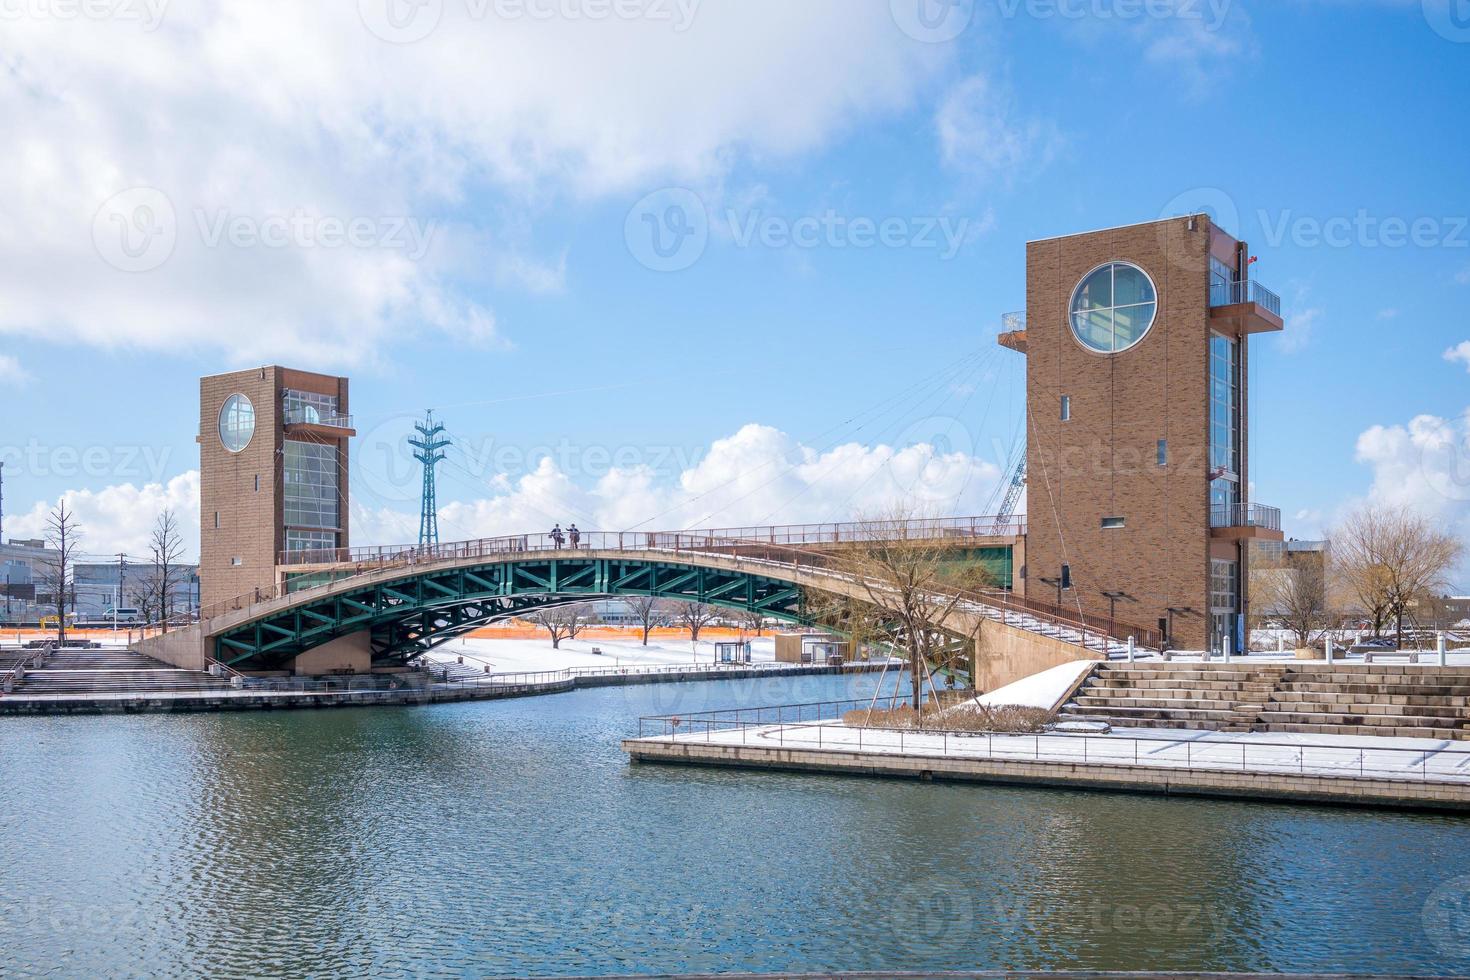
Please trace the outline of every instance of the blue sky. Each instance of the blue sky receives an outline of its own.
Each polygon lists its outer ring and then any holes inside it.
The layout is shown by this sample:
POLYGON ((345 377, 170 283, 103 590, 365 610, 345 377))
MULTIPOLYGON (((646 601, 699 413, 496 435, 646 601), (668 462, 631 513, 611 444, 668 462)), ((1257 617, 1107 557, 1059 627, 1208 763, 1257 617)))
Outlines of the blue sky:
POLYGON ((0 219, 0 408, 7 537, 33 532, 48 501, 73 493, 96 551, 134 550, 164 502, 196 519, 197 376, 271 361, 352 375, 360 458, 354 477, 356 544, 414 535, 416 476, 384 456, 420 410, 436 406, 460 444, 440 481, 446 537, 501 533, 568 520, 605 528, 841 519, 905 494, 938 511, 978 511, 992 501, 1020 422, 1022 358, 994 346, 1002 314, 1022 308, 1026 240, 1208 208, 1254 246, 1257 277, 1285 298, 1289 332, 1253 345, 1252 468, 1256 499, 1283 507, 1290 535, 1313 536, 1351 502, 1369 496, 1414 504, 1462 528, 1470 518, 1470 359, 1445 356, 1470 337, 1469 190, 1470 12, 1437 0, 1307 0, 1179 2, 992 0, 944 8, 935 0, 639 3, 639 17, 597 19, 576 3, 545 6, 546 18, 468 0, 426 0, 434 21, 382 21, 381 3, 148 6, 117 0, 111 18, 62 20, 38 3, 0 25, 10 71, 0 83, 0 113, 18 164, 0 219), (687 268, 660 272, 639 229, 651 194, 657 219, 671 202, 696 202, 709 239, 687 268), (162 199, 172 218, 165 256, 117 253, 114 222, 162 199), (358 219, 362 241, 322 245, 323 221, 358 219), (782 241, 805 218, 840 228, 799 246, 782 241), (863 248, 862 222, 889 226, 890 241, 863 248), (294 214, 305 228, 263 245, 294 214), (937 29, 917 30, 920 3, 937 29))

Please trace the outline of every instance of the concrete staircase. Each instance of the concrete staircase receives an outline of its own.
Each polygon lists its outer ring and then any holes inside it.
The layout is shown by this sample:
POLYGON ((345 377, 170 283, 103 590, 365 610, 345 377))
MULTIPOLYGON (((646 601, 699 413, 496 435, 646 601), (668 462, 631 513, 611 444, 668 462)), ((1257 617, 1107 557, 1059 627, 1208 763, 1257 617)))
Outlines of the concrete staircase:
POLYGON ((1219 665, 1202 663, 1194 664, 1123 665, 1101 664, 1062 711, 1061 721, 1104 721, 1117 727, 1177 728, 1223 731, 1249 731, 1287 668, 1282 665, 1219 665))
POLYGON ((1470 739, 1470 669, 1407 665, 1320 665, 1289 670, 1260 714, 1257 731, 1372 735, 1453 739, 1470 739))
POLYGON ((13 693, 21 696, 165 693, 198 693, 230 689, 230 680, 201 672, 177 669, 150 657, 127 650, 113 649, 62 649, 51 654, 40 668, 27 670, 13 693))
POLYGON ((1435 738, 1470 740, 1470 668, 1442 668, 1402 665, 1330 665, 1252 664, 1239 661, 1230 664, 1214 663, 1100 665, 1060 713, 1063 721, 1104 721, 1116 727, 1130 727, 1435 738))

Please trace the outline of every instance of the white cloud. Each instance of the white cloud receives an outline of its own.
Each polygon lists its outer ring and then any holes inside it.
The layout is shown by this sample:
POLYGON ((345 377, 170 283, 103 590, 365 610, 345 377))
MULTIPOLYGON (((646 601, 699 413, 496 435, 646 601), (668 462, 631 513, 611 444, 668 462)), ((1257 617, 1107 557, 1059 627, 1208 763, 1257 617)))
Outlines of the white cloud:
MULTIPOLYGON (((917 438, 876 445, 850 443, 819 450, 772 427, 748 424, 665 477, 654 464, 614 467, 580 483, 548 456, 517 480, 498 477, 487 484, 488 496, 442 504, 439 515, 442 541, 545 532, 555 523, 577 523, 585 530, 675 530, 687 528, 840 521, 902 505, 924 514, 975 514, 984 509, 1002 476, 997 465, 977 458, 970 450, 966 433, 944 418, 911 428, 917 438)), ((115 485, 99 491, 69 491, 65 495, 84 528, 83 548, 90 553, 147 555, 147 538, 158 513, 166 506, 176 510, 190 554, 198 553, 199 474, 192 470, 165 483, 115 485)), ((354 463, 353 545, 402 544, 417 539, 418 513, 382 504, 382 482, 409 478, 397 461, 368 458, 354 463), (375 466, 398 473, 394 477, 368 472, 375 466)), ((52 502, 41 502, 6 523, 16 537, 43 536, 52 502)))
POLYGON ((27 384, 32 378, 15 357, 7 355, 0 355, 0 384, 8 384, 18 386, 27 384))
POLYGON ((1357 460, 1373 468, 1373 480, 1370 493, 1372 499, 1396 505, 1406 505, 1458 525, 1470 520, 1470 411, 1456 418, 1448 419, 1426 414, 1415 417, 1406 425, 1377 425, 1362 433, 1357 442, 1357 460))
POLYGON ((1012 95, 982 75, 974 75, 963 80, 952 88, 941 103, 935 120, 942 162, 949 168, 981 177, 996 177, 1008 182, 1034 172, 1049 164, 1063 142, 1057 128, 1048 121, 1018 118, 1012 95))
POLYGON ((1276 347, 1282 353, 1289 354, 1299 352, 1307 347, 1311 342, 1316 324, 1320 321, 1325 312, 1320 308, 1313 307, 1294 311, 1287 317, 1284 332, 1278 337, 1276 347))
MULTIPOLYGON (((130 483, 110 486, 98 491, 72 490, 62 494, 75 514, 81 529, 80 550, 90 555, 111 556, 124 551, 133 559, 145 559, 149 554, 149 538, 159 514, 166 508, 173 510, 180 525, 188 562, 197 560, 199 540, 199 472, 190 470, 163 483, 151 483, 139 486, 130 483)), ((6 518, 6 537, 45 538, 48 518, 57 501, 36 502, 28 511, 6 518)))
POLYGON ((1445 351, 1443 356, 1446 361, 1453 363, 1459 361, 1464 363, 1468 371, 1470 371, 1470 341, 1464 341, 1459 344, 1445 351))
MULTIPOLYGON (((650 467, 612 469, 589 486, 578 485, 549 458, 493 497, 441 507, 441 533, 471 538, 549 529, 554 522, 576 522, 584 528, 664 530, 698 527, 817 522, 849 519, 899 504, 947 514, 972 513, 983 508, 1000 477, 998 466, 974 457, 965 448, 937 449, 932 441, 905 446, 846 444, 822 451, 803 445, 778 429, 749 424, 730 437, 715 441, 697 462, 670 480, 660 480, 650 467)), ((384 529, 403 531, 408 525, 381 514, 371 520, 384 529)))
POLYGON ((1396 308, 1386 308, 1379 311, 1378 316, 1379 320, 1391 320, 1395 319, 1400 315, 1400 311, 1396 308))
MULTIPOLYGON (((957 440, 944 424, 912 444, 871 446, 852 443, 818 451, 769 426, 747 425, 731 436, 717 441, 676 473, 664 477, 654 465, 614 467, 588 482, 578 482, 548 456, 518 480, 492 480, 492 495, 440 507, 441 537, 462 539, 543 531, 556 522, 576 522, 585 529, 622 530, 666 530, 699 527, 832 521, 881 511, 896 503, 945 514, 974 513, 983 509, 1001 476, 997 466, 973 456, 961 433, 957 440)), ((363 543, 391 543, 415 538, 417 519, 396 509, 363 507, 354 510, 354 540, 363 543)))
POLYGON ((1203 97, 1242 60, 1255 54, 1258 45, 1251 32, 1249 17, 1239 4, 1226 3, 1205 5, 1210 11, 1209 16, 1196 16, 1202 7, 1180 1, 1177 16, 1141 18, 1139 29, 1145 57, 1154 64, 1169 71, 1185 84, 1185 93, 1194 97, 1203 97))
MULTIPOLYGON (((649 19, 498 19, 495 4, 444 3, 438 28, 417 43, 387 44, 364 27, 389 0, 317 4, 278 0, 230 3, 171 4, 155 30, 127 19, 74 21, 38 16, 6 20, 7 80, 0 88, 0 117, 7 119, 7 193, 0 201, 0 332, 44 336, 65 343, 221 350, 240 363, 290 356, 310 363, 369 361, 383 343, 418 330, 494 344, 500 335, 494 315, 461 278, 465 254, 489 234, 470 218, 486 200, 537 213, 560 203, 680 182, 718 184, 737 161, 789 157, 822 147, 861 118, 901 109, 947 55, 942 46, 915 44, 895 27, 886 4, 853 5, 847 0, 738 0, 697 5, 688 27, 649 19), (293 223, 282 247, 239 244, 239 237, 211 235, 220 218, 293 223), (294 223, 300 217, 321 241, 324 222, 371 221, 362 247, 308 246, 294 223), (158 191, 99 213, 113 196, 138 186, 158 191), (400 248, 393 244, 403 226, 424 233, 400 248)), ((483 264, 482 281, 538 290, 560 288, 560 260, 515 258, 533 243, 513 240, 483 264)))
POLYGON ((1456 274, 1456 280, 1459 284, 1466 285, 1470 285, 1470 266, 1468 266, 1456 274))

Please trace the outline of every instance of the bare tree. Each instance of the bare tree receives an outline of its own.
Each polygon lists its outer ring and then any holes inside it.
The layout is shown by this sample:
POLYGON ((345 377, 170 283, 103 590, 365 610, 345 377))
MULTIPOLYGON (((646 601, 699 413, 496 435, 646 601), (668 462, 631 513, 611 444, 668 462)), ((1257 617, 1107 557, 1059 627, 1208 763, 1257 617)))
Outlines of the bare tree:
POLYGON ((922 683, 931 665, 940 670, 953 669, 968 655, 964 644, 955 643, 955 610, 978 590, 995 586, 993 576, 981 565, 956 561, 953 549, 927 532, 915 516, 899 509, 873 522, 882 529, 869 540, 855 543, 834 554, 834 566, 857 586, 857 595, 834 598, 818 615, 853 637, 855 644, 869 638, 907 652, 912 681, 914 708, 922 712, 922 683))
POLYGON ((549 632, 554 650, 558 649, 562 640, 573 639, 588 625, 589 615, 589 607, 584 603, 575 603, 568 605, 545 609, 532 614, 531 620, 549 632))
POLYGON ((626 600, 630 609, 638 621, 642 636, 642 644, 647 647, 652 629, 669 615, 667 604, 662 600, 652 596, 635 596, 626 600))
POLYGON ((702 630, 716 619, 716 608, 704 603, 694 602, 681 602, 674 616, 674 621, 680 626, 690 632, 692 642, 697 643, 702 630))
POLYGON ((132 605, 136 607, 144 624, 153 623, 160 610, 161 591, 157 572, 135 580, 129 587, 128 598, 132 605))
POLYGON ((1325 569, 1315 561, 1288 568, 1270 569, 1271 574, 1261 580, 1261 597, 1294 636, 1296 649, 1308 648, 1324 634, 1330 622, 1327 601, 1325 569))
POLYGON ((742 610, 738 612, 737 617, 746 630, 754 632, 756 636, 762 636, 766 625, 766 616, 764 612, 757 610, 742 610))
POLYGON ((150 548, 155 571, 152 578, 157 590, 158 600, 157 606, 163 631, 167 632, 173 609, 173 599, 176 586, 183 577, 183 570, 180 565, 184 552, 184 545, 180 529, 174 512, 166 508, 158 517, 150 539, 150 548))
POLYGON ((1465 550, 1461 539, 1436 527, 1428 518, 1406 507, 1369 504, 1352 511, 1331 535, 1333 568, 1347 593, 1371 618, 1375 635, 1381 635, 1385 624, 1393 622, 1398 642, 1402 643, 1404 614, 1416 603, 1431 597, 1444 586, 1446 574, 1459 562, 1465 550))
POLYGON ((58 646, 64 646, 66 639, 66 608, 69 590, 72 586, 72 572, 79 550, 82 533, 81 525, 63 497, 47 519, 46 539, 55 553, 47 561, 43 575, 43 580, 53 596, 58 620, 58 646))

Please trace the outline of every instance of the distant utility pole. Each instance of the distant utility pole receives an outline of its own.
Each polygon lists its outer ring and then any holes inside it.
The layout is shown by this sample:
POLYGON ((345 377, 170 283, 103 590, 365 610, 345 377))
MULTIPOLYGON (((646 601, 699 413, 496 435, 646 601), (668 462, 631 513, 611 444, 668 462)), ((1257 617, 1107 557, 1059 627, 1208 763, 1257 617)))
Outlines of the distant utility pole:
POLYGON ((411 438, 408 443, 416 449, 415 458, 423 464, 423 486, 421 500, 421 520, 419 538, 419 547, 431 547, 439 544, 435 474, 437 464, 446 458, 442 450, 451 443, 450 439, 442 437, 445 427, 434 422, 432 409, 426 413, 425 421, 414 426, 420 438, 411 438))
POLYGON ((125 553, 118 553, 119 567, 119 580, 113 607, 113 632, 116 633, 118 626, 119 609, 122 605, 125 580, 125 553))

